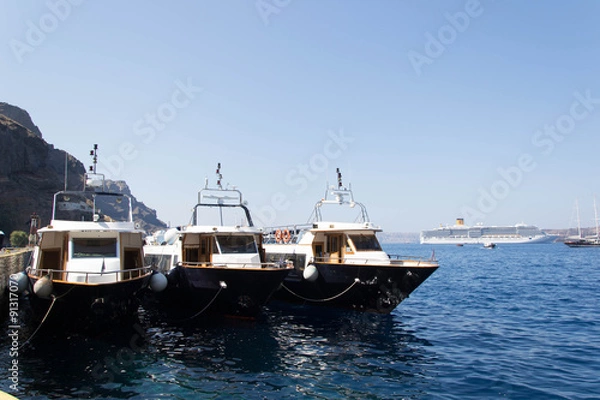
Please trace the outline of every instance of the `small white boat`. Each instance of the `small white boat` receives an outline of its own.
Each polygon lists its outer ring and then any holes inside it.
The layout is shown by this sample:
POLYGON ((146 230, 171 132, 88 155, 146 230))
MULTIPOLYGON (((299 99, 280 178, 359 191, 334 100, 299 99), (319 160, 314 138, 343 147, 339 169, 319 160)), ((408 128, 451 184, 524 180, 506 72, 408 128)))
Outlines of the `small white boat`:
POLYGON ((487 242, 483 244, 484 248, 492 249, 496 247, 496 244, 492 242, 487 242))
POLYGON ((338 169, 338 185, 327 189, 325 196, 314 205, 313 219, 307 224, 266 228, 264 243, 268 261, 279 262, 293 262, 295 269, 285 279, 281 288, 273 297, 283 300, 346 308, 361 311, 371 311, 388 314, 430 276, 440 266, 432 254, 431 259, 387 255, 381 247, 376 235, 381 229, 370 222, 365 205, 354 200, 352 190, 342 185, 341 174, 338 169), (324 219, 321 213, 325 207, 330 211, 342 206, 354 213, 357 209, 360 215, 350 223, 324 219))
POLYGON ((251 215, 242 198, 241 192, 235 189, 224 189, 221 184, 220 163, 217 169, 217 188, 208 188, 207 184, 199 193, 190 225, 158 233, 147 239, 149 243, 144 247, 146 262, 152 264, 155 269, 167 275, 169 284, 167 290, 157 296, 159 301, 180 311, 184 309, 191 318, 203 314, 255 318, 293 267, 287 264, 265 262, 262 244, 262 231, 253 225, 251 215))

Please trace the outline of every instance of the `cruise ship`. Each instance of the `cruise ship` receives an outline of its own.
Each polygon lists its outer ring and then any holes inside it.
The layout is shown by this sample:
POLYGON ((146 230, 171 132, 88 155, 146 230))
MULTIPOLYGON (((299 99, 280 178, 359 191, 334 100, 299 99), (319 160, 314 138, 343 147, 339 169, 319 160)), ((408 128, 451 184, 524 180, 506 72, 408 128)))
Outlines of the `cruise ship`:
POLYGON ((455 226, 442 226, 429 230, 423 230, 420 235, 420 244, 453 244, 457 245, 468 244, 484 244, 488 243, 503 244, 522 244, 551 242, 557 237, 544 232, 535 226, 523 224, 518 224, 511 226, 484 226, 480 224, 473 226, 464 225, 464 218, 457 218, 455 226))

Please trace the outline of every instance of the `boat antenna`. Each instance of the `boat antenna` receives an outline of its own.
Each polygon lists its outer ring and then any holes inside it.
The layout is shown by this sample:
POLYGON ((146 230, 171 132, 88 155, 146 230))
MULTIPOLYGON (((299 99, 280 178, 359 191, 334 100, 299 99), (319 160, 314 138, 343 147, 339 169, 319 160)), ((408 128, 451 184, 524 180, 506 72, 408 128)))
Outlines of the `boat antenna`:
POLYGON ((97 160, 97 155, 98 145, 96 144, 95 143, 92 150, 90 150, 90 156, 92 156, 92 159, 93 165, 89 167, 89 171, 94 174, 96 174, 97 160))
POLYGON ((94 187, 98 187, 100 186, 96 181, 98 178, 98 176, 102 176, 101 187, 103 188, 100 190, 104 191, 105 190, 104 186, 105 182, 104 181, 105 179, 103 174, 97 174, 98 149, 98 145, 94 143, 92 151, 90 149, 90 155, 92 158, 92 164, 89 168, 89 171, 85 173, 84 180, 84 186, 83 190, 85 191, 87 185, 94 187), (90 175, 94 175, 97 177, 90 177, 90 175))
MULTIPOLYGON (((220 161, 217 165, 217 171, 216 169, 217 179, 217 185, 220 190, 222 190, 222 185, 221 183, 222 175, 220 171, 221 167, 221 165, 220 161)), ((219 206, 218 209, 219 209, 219 213, 221 226, 223 226, 223 210, 221 206, 219 206)))
POLYGON ((338 183, 338 189, 344 188, 343 187, 342 180, 342 175, 339 168, 336 168, 337 177, 338 183))
POLYGON ((219 162, 217 165, 216 176, 217 174, 217 184, 218 188, 222 190, 222 186, 221 182, 222 178, 222 175, 220 171, 221 167, 221 163, 219 162))

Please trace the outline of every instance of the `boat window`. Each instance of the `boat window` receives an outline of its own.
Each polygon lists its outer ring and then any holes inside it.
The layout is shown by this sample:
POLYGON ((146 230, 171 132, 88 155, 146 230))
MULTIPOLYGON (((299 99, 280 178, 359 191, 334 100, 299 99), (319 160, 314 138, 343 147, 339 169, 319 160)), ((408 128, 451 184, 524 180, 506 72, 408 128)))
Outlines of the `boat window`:
POLYGON ((74 193, 72 192, 65 192, 55 199, 54 220, 78 221, 115 222, 124 222, 129 221, 130 211, 129 200, 122 195, 104 194, 93 192, 74 193))
POLYGON ((59 266, 61 265, 60 258, 61 253, 60 249, 52 249, 50 250, 42 250, 42 253, 40 267, 42 269, 63 269, 59 266))
POLYGON ((190 263, 194 263, 199 262, 199 254, 198 256, 199 247, 197 246, 185 246, 184 249, 184 261, 190 263))
POLYGON ((246 235, 242 236, 238 235, 220 235, 216 237, 219 244, 220 248, 222 254, 231 253, 256 253, 258 252, 254 236, 250 235, 246 235))
POLYGON ((357 251, 382 251, 381 247, 375 235, 366 235, 361 234, 357 235, 348 235, 354 244, 357 251))
POLYGON ((117 257, 117 242, 116 238, 93 238, 85 239, 79 238, 77 239, 73 239, 73 258, 103 257, 117 257))
POLYGON ((147 254, 144 258, 145 265, 149 265, 161 271, 169 270, 171 266, 171 255, 159 255, 147 254))

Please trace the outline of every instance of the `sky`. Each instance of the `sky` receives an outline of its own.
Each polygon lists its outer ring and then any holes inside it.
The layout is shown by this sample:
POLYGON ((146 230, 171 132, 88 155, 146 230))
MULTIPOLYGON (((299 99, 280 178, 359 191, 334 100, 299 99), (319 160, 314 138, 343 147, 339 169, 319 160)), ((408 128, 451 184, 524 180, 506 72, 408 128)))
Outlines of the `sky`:
POLYGON ((2 0, 0 10, 0 100, 27 109, 47 142, 90 165, 89 149, 98 143, 99 170, 110 178, 125 180, 138 200, 157 210, 158 218, 173 226, 187 224, 206 177, 214 187, 216 163, 222 164, 223 182, 241 190, 257 222, 262 225, 305 223, 328 186, 336 182, 335 168, 340 167, 344 185, 352 184, 355 200, 366 205, 372 221, 387 232, 416 232, 465 218, 466 224, 510 225, 523 222, 546 228, 575 227, 574 206, 578 199, 582 226, 594 226, 593 196, 600 191, 597 155, 600 142, 600 46, 599 1, 565 1, 435 0, 264 0, 126 1, 56 0, 38 1, 2 0))

